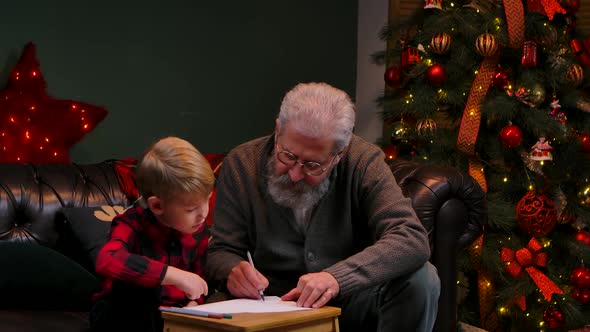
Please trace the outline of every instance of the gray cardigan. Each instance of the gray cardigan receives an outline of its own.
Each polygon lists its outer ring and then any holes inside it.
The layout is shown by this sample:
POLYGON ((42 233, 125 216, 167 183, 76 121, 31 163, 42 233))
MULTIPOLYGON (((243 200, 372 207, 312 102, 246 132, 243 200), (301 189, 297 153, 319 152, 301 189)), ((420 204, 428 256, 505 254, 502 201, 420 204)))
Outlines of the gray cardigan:
POLYGON ((219 175, 213 219, 212 236, 207 259, 207 272, 212 281, 225 282, 231 268, 245 258, 247 249, 251 251, 256 268, 269 279, 270 285, 264 294, 281 296, 296 286, 299 276, 311 272, 326 271, 333 275, 339 283, 341 296, 345 296, 416 270, 428 260, 430 252, 427 234, 412 208, 410 200, 404 197, 379 148, 353 135, 349 149, 332 172, 330 189, 314 209, 307 232, 302 232, 296 221, 292 210, 277 205, 267 192, 266 165, 273 152, 273 136, 267 136, 242 144, 231 151, 224 160, 219 175))

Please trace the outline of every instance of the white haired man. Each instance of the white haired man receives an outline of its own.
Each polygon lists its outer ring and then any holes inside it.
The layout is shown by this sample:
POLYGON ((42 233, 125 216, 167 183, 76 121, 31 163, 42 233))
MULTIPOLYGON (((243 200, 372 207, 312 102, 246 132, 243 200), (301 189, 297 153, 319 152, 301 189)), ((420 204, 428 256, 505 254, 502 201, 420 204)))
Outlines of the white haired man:
POLYGON ((412 208, 410 200, 404 197, 379 148, 354 135, 355 107, 346 93, 325 83, 308 83, 295 86, 283 99, 273 135, 259 138, 236 147, 225 158, 219 175, 212 233, 212 240, 207 259, 208 276, 225 292, 234 297, 259 298, 261 289, 267 295, 279 295, 284 300, 295 300, 298 306, 321 307, 327 304, 341 307, 340 326, 341 331, 431 331, 436 318, 440 285, 436 268, 428 262, 430 251, 427 234, 412 208), (253 253, 255 268, 246 261, 247 251, 253 253))

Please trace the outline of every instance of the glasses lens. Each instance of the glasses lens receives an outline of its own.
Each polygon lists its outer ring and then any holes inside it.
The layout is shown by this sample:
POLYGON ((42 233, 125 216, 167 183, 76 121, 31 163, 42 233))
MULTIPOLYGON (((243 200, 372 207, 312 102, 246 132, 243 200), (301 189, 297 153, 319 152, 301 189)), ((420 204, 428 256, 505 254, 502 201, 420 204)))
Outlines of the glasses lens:
POLYGON ((284 151, 282 151, 277 154, 279 161, 287 165, 292 165, 296 162, 297 158, 292 154, 288 152, 284 151))
POLYGON ((307 174, 310 175, 315 175, 313 176, 321 175, 323 172, 322 166, 320 164, 313 162, 307 162, 303 164, 302 171, 307 174))

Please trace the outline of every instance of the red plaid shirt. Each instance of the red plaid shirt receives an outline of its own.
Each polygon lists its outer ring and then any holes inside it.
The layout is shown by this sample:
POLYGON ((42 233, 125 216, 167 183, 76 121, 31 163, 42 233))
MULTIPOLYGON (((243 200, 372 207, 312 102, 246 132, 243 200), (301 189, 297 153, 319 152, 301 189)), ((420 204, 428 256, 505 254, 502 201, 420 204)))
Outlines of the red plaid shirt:
MULTIPOLYGON (((95 301, 109 294, 111 290, 112 284, 115 279, 145 287, 161 287, 161 304, 167 306, 185 306, 188 302, 183 291, 171 285, 160 285, 169 265, 180 269, 193 272, 205 279, 205 271, 206 253, 210 234, 205 224, 193 234, 184 234, 159 222, 150 210, 135 205, 113 219, 111 227, 110 239, 99 252, 96 263, 96 272, 105 278, 102 283, 102 289, 92 297, 95 301)), ((203 303, 203 296, 196 302, 203 303)))

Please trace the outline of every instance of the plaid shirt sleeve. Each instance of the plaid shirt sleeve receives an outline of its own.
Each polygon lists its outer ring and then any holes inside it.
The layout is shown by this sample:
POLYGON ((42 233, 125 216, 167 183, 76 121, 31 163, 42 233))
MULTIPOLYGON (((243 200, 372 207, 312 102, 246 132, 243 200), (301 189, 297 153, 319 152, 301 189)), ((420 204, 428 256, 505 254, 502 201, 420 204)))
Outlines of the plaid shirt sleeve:
POLYGON ((147 257, 131 253, 129 249, 135 247, 138 235, 137 222, 134 221, 135 217, 132 210, 127 212, 130 212, 115 217, 112 222, 110 239, 99 252, 96 263, 96 272, 100 275, 109 278, 132 282, 137 285, 148 287, 152 287, 160 285, 167 270, 167 265, 156 260, 148 259, 147 257))

